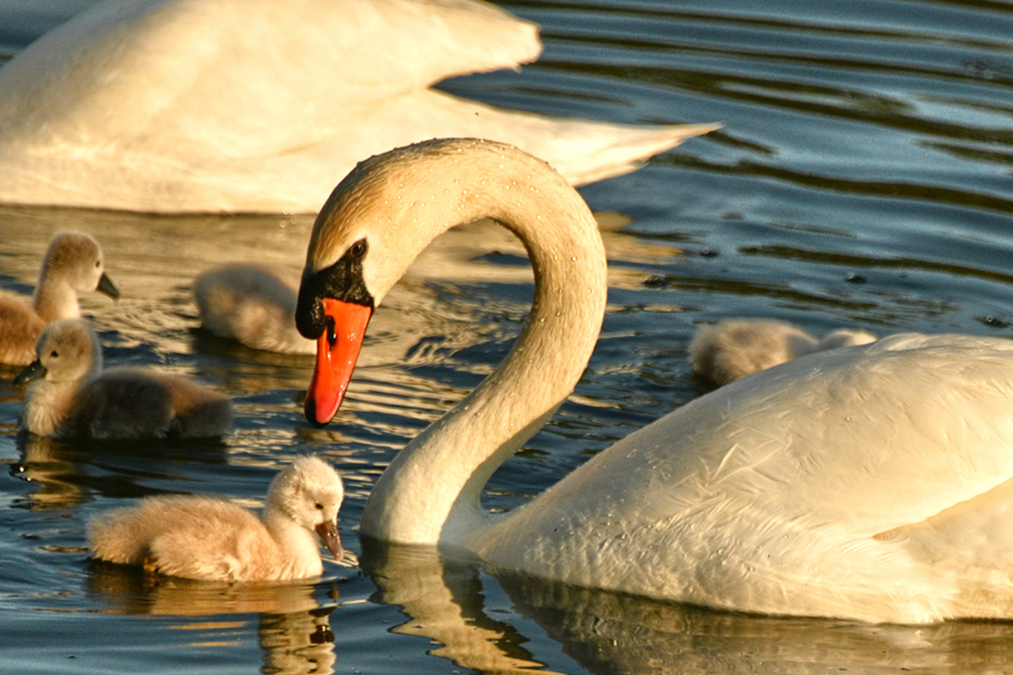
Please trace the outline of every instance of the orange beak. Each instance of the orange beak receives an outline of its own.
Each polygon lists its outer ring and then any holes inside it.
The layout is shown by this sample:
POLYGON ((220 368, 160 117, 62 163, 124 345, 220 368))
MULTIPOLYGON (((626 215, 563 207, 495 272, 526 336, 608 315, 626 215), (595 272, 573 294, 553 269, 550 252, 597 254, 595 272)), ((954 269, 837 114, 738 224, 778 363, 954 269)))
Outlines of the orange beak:
POLYGON ((305 415, 312 425, 322 427, 330 422, 341 405, 359 354, 367 325, 372 313, 372 307, 326 298, 322 300, 328 326, 317 342, 316 365, 305 403, 305 415))

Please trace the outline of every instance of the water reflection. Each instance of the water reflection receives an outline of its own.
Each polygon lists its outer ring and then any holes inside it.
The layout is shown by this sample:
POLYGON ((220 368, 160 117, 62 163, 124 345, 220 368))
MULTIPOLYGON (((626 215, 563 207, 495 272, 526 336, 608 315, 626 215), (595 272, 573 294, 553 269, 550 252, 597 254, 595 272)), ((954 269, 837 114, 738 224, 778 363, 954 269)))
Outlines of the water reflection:
POLYGON ((448 562, 435 548, 398 546, 363 540, 363 556, 359 559, 363 569, 379 587, 378 601, 401 606, 410 619, 392 630, 397 634, 424 636, 442 645, 431 653, 450 659, 459 666, 483 672, 508 673, 529 673, 531 669, 544 668, 520 645, 526 640, 510 624, 490 619, 483 610, 483 600, 477 565, 467 563, 459 564, 448 562))
POLYGON ((490 584, 498 584, 512 603, 511 611, 533 621, 569 657, 590 673, 645 675, 653 673, 824 673, 844 669, 864 672, 933 671, 937 669, 1005 671, 1013 666, 1013 624, 1000 622, 955 622, 923 627, 876 625, 819 619, 763 617, 723 612, 549 582, 503 570, 482 568, 478 563, 449 560, 432 548, 398 547, 364 540, 361 564, 380 589, 378 601, 401 606, 409 619, 393 632, 425 636, 442 645, 432 653, 479 672, 517 672, 544 667, 539 654, 530 652, 525 644, 539 645, 534 635, 522 635, 518 620, 500 621, 491 618, 487 598, 490 584))
POLYGON ((31 484, 34 488, 23 496, 31 510, 70 509, 99 497, 126 499, 187 490, 184 485, 189 481, 187 467, 196 465, 205 468, 225 465, 225 445, 219 441, 201 439, 194 442, 179 442, 150 440, 117 442, 65 440, 19 433, 16 443, 20 455, 17 463, 11 465, 11 475, 31 484), (181 485, 179 490, 156 487, 153 483, 181 485))
MULTIPOLYGON (((319 590, 312 585, 231 584, 185 580, 146 574, 138 568, 92 561, 86 591, 89 597, 113 613, 186 617, 177 622, 167 624, 167 628, 188 631, 194 638, 191 646, 227 648, 249 623, 255 622, 258 641, 263 654, 262 672, 283 675, 327 674, 333 672, 336 659, 330 617, 336 606, 332 603, 321 604, 315 597, 319 590), (206 617, 206 621, 194 622, 193 617, 206 617)), ((331 595, 337 598, 337 585, 332 585, 331 595)))
POLYGON ((83 502, 89 493, 80 486, 78 463, 79 457, 72 459, 69 453, 60 452, 65 448, 60 441, 50 438, 25 435, 18 439, 21 446, 20 460, 13 470, 13 475, 33 484, 35 489, 26 495, 31 509, 68 509, 83 502))

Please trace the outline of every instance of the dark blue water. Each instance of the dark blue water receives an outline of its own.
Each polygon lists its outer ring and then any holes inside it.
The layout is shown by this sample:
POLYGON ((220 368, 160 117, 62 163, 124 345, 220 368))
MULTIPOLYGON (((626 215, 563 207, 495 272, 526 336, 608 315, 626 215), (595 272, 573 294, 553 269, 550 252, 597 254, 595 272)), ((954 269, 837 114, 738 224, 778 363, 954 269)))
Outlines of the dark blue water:
MULTIPOLYGON (((305 424, 300 404, 312 363, 240 349, 200 334, 188 289, 194 274, 227 258, 301 268, 311 217, 167 217, 0 206, 0 287, 29 291, 51 233, 70 228, 91 232, 104 244, 108 271, 125 295, 118 305, 91 295, 82 304, 101 332, 109 363, 138 363, 198 376, 236 398, 237 430, 221 443, 120 445, 29 442, 15 434, 22 388, 0 386, 0 671, 13 673, 230 672, 455 673, 537 668, 566 673, 735 672, 1000 672, 1013 670, 1013 625, 960 622, 917 628, 743 616, 545 584, 413 550, 363 551, 354 530, 372 482, 401 446, 478 382, 501 359, 520 327, 532 289, 516 244, 478 228, 455 233, 433 249, 378 313, 339 424, 317 431, 305 424), (257 507, 275 470, 303 452, 319 452, 343 471, 349 493, 339 526, 362 567, 329 566, 321 583, 258 590, 149 579, 89 562, 83 525, 90 515, 152 493, 209 492, 257 507)), ((1013 6, 996 2, 708 2, 581 0, 504 5, 543 26, 545 54, 524 70, 456 79, 445 90, 506 107, 632 123, 723 122, 724 129, 664 154, 636 173, 581 189, 596 212, 619 214, 605 233, 612 268, 609 309, 601 339, 584 379, 556 419, 494 477, 485 500, 491 508, 508 508, 543 490, 604 446, 708 390, 686 364, 686 346, 696 323, 731 316, 781 317, 818 333, 844 324, 886 333, 907 330, 1012 335, 1013 6)), ((0 2, 0 52, 9 55, 87 2, 0 2)))

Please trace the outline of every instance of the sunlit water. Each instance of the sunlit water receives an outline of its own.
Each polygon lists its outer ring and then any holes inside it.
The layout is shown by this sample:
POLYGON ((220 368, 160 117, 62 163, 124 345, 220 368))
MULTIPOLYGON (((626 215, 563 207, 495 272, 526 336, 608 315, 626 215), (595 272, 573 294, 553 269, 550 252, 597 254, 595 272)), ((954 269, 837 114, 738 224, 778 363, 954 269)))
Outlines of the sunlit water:
MULTIPOLYGON (((30 292, 46 241, 68 227, 92 232, 105 248, 107 269, 125 296, 117 304, 93 294, 82 303, 102 335, 107 362, 143 364, 191 374, 232 394, 239 412, 235 432, 219 443, 69 444, 24 440, 15 431, 23 388, 0 383, 0 388, 0 610, 0 672, 451 673, 539 668, 568 673, 735 672, 1000 672, 1013 669, 1013 624, 958 622, 918 628, 736 615, 542 583, 423 551, 363 550, 354 530, 372 482, 403 444, 471 388, 502 358, 523 320, 532 286, 521 247, 494 228, 474 227, 440 239, 376 316, 345 406, 331 428, 311 430, 300 412, 312 362, 240 349, 199 333, 188 287, 195 273, 225 260, 255 260, 300 269, 311 217, 161 217, 0 206, 0 286, 30 292), (318 452, 342 470, 349 490, 339 529, 362 566, 329 566, 318 584, 257 588, 163 581, 88 561, 84 525, 92 514, 159 492, 211 493, 256 507, 277 467, 304 452, 318 452)), ((545 55, 523 71, 464 78, 444 84, 452 92, 507 107, 633 123, 721 121, 724 129, 664 154, 636 173, 581 190, 602 221, 612 266, 610 302, 601 339, 584 379, 556 419, 492 479, 485 502, 506 509, 538 493, 609 443, 708 390, 686 365, 686 346, 696 323, 731 316, 781 317, 818 332, 838 326, 863 326, 881 334, 906 330, 1011 335, 1013 227, 1010 183, 1013 133, 1013 7, 1000 3, 894 2, 592 1, 509 3, 508 8, 543 25, 545 55)), ((88 1, 0 1, 0 53, 9 55, 88 1)))

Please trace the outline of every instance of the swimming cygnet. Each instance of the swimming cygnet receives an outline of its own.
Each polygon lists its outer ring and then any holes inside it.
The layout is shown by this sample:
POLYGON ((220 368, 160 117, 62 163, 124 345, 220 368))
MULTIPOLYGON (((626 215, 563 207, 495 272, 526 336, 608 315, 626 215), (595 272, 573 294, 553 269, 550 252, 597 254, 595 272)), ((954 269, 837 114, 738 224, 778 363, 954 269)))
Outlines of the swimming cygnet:
POLYGON ((203 327, 219 337, 235 340, 250 348, 290 354, 315 354, 316 346, 314 341, 303 338, 297 331, 294 318, 297 301, 296 281, 286 279, 278 272, 261 265, 236 263, 209 270, 199 275, 193 284, 193 293, 199 312, 203 327))
POLYGON ((70 232, 56 235, 50 243, 43 262, 38 283, 30 304, 25 297, 6 291, 0 291, 0 363, 15 365, 27 365, 34 359, 36 342, 47 324, 57 319, 77 317, 81 314, 76 293, 97 290, 116 299, 120 294, 104 272, 102 251, 95 239, 85 234, 70 232))
POLYGON ((322 574, 323 566, 315 532, 339 562, 344 555, 336 525, 337 514, 344 495, 340 476, 330 465, 315 456, 301 456, 289 467, 276 476, 269 487, 262 520, 250 511, 223 500, 205 496, 162 496, 145 498, 138 507, 118 509, 92 519, 89 524, 90 547, 95 558, 114 563, 144 566, 146 570, 162 574, 196 579, 234 582, 245 581, 282 581, 315 577, 322 574))
POLYGON ((732 319, 698 327, 689 347, 690 361, 696 371, 720 385, 724 385, 756 372, 781 364, 807 354, 848 346, 868 344, 878 339, 874 334, 861 330, 840 328, 830 332, 821 339, 789 323, 773 320, 732 319))
POLYGON ((227 433, 232 423, 232 407, 230 398, 187 378, 133 368, 116 368, 103 371, 100 345, 93 330, 82 319, 61 319, 50 324, 39 339, 36 360, 17 376, 15 384, 35 380, 28 390, 21 416, 21 426, 29 432, 42 436, 117 439, 164 437, 215 437, 227 433))

